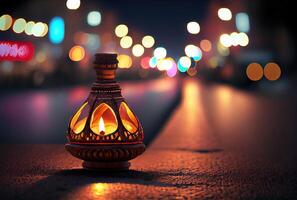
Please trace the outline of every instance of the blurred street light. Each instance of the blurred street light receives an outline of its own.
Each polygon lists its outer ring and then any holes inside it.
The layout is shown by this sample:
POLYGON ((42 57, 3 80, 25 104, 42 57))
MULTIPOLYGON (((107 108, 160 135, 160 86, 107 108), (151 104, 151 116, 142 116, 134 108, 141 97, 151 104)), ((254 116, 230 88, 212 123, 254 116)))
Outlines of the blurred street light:
POLYGON ((185 52, 186 56, 191 57, 196 61, 197 61, 201 60, 202 56, 202 52, 199 47, 198 47, 194 45, 190 44, 191 45, 187 45, 185 48, 185 52))
POLYGON ((74 46, 70 49, 69 54, 70 59, 73 61, 81 61, 85 56, 85 51, 83 47, 78 45, 77 45, 75 46, 74 46))
POLYGON ((71 10, 75 10, 79 8, 81 3, 80 0, 67 0, 66 5, 67 8, 71 10))
POLYGON ((32 34, 37 37, 43 37, 48 31, 48 27, 45 23, 39 22, 35 24, 34 25, 32 29, 32 34))
POLYGON ((220 41, 223 46, 227 47, 231 47, 232 45, 232 41, 231 37, 227 34, 222 34, 220 37, 220 41))
POLYGON ((198 34, 200 31, 200 26, 197 22, 191 21, 193 22, 189 22, 187 25, 187 29, 190 34, 198 34))
POLYGON ((281 74, 281 70, 280 66, 276 63, 270 62, 271 63, 267 63, 264 69, 264 75, 268 80, 273 81, 278 80, 280 78, 281 74))
POLYGON ((135 44, 137 45, 134 45, 132 49, 132 53, 135 57, 139 57, 143 55, 144 51, 144 47, 140 44, 135 44))
POLYGON ((16 20, 15 21, 13 25, 13 31, 16 33, 21 33, 25 30, 26 24, 26 23, 25 19, 21 18, 20 18, 16 20))
POLYGON ((203 51, 208 52, 212 50, 212 44, 209 40, 205 39, 203 40, 201 40, 200 43, 200 47, 203 51))
POLYGON ((151 57, 151 60, 150 58, 149 64, 151 68, 155 68, 157 65, 157 61, 159 60, 155 57, 151 57))
POLYGON ((149 69, 150 67, 150 63, 149 65, 150 59, 150 57, 143 57, 141 60, 141 67, 144 69, 149 69))
POLYGON ((218 16, 221 20, 226 21, 228 21, 232 19, 232 11, 231 13, 230 9, 226 8, 220 8, 218 11, 218 16))
POLYGON ((257 63, 251 63, 247 66, 246 73, 248 78, 253 81, 257 81, 261 79, 263 76, 263 69, 261 65, 257 63))
POLYGON ((166 49, 162 47, 157 47, 154 51, 154 57, 158 58, 156 59, 161 59, 166 57, 167 53, 166 49))
POLYGON ((33 33, 32 32, 33 26, 36 24, 32 21, 29 21, 26 25, 25 29, 25 33, 28 35, 32 35, 33 33))
POLYGON ((186 72, 189 67, 190 69, 191 64, 191 60, 190 58, 186 56, 182 56, 178 61, 178 68, 180 72, 186 72))
POLYGON ((148 36, 144 36, 142 40, 142 43, 145 48, 149 48, 153 47, 153 46, 155 42, 154 38, 152 36, 146 35, 148 36))
POLYGON ((1 31, 5 31, 9 29, 11 27, 12 23, 12 21, 13 21, 11 16, 6 14, 4 16, 3 14, 0 18, 0 29, 1 31))
POLYGON ((235 17, 236 23, 236 27, 239 32, 245 32, 245 33, 249 32, 250 28, 250 26, 249 17, 247 13, 242 12, 237 14, 236 15, 236 19, 235 17))
POLYGON ((117 58, 119 62, 118 65, 119 68, 130 68, 132 65, 132 59, 129 55, 121 54, 117 56, 117 58))
POLYGON ((132 46, 133 42, 133 41, 132 37, 128 36, 125 36, 121 38, 120 42, 120 46, 123 48, 130 48, 132 46))
POLYGON ((100 12, 96 11, 92 11, 88 13, 87 18, 87 23, 91 26, 98 26, 101 22, 101 16, 100 12))
POLYGON ((122 24, 118 25, 115 29, 115 33, 117 37, 123 37, 127 35, 128 33, 128 27, 126 25, 122 24))
POLYGON ((62 42, 64 38, 65 28, 64 20, 60 17, 55 17, 50 21, 49 28, 49 38, 52 43, 57 44, 61 43, 62 42))

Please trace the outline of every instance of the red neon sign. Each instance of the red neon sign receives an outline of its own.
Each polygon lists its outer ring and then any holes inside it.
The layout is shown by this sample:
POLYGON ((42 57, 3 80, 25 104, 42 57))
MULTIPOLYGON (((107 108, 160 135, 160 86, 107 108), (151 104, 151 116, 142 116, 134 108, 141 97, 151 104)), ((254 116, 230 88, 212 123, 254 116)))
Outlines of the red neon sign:
POLYGON ((28 42, 23 42, 5 41, 0 41, 0 61, 7 61, 5 60, 12 61, 28 61, 33 58, 34 52, 34 47, 32 43, 28 42))

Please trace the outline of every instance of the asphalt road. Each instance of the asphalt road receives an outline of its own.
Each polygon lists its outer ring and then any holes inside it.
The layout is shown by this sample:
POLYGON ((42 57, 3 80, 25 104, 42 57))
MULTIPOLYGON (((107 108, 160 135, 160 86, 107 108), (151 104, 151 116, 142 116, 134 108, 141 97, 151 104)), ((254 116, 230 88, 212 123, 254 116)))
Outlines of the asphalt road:
MULTIPOLYGON (((88 96, 91 88, 87 86, 77 86, 75 87, 33 91, 13 92, 6 94, 2 94, 0 98, 0 113, 2 113, 0 124, 0 144, 11 143, 57 143, 64 144, 66 141, 66 132, 69 120, 74 113, 83 103, 88 96)), ((133 110, 142 123, 144 131, 146 132, 145 143, 147 144, 157 133, 169 116, 172 110, 180 100, 180 85, 176 79, 160 79, 141 82, 126 82, 120 83, 122 90, 122 95, 133 110)))
POLYGON ((131 170, 127 172, 110 173, 90 172, 81 169, 81 161, 72 157, 64 150, 62 145, 1 145, 0 192, 4 198, 37 199, 168 199, 297 199, 297 165, 296 114, 297 102, 294 97, 266 96, 255 93, 237 90, 227 86, 217 85, 205 85, 195 80, 185 80, 182 91, 182 101, 158 135, 153 141, 143 155, 133 160, 131 170))

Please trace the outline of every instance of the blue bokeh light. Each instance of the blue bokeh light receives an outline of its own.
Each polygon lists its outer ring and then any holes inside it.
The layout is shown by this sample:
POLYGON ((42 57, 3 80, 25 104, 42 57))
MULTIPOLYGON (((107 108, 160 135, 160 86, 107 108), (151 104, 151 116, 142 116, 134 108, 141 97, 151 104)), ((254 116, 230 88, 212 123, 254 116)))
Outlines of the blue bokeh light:
POLYGON ((57 44, 61 43, 63 41, 65 33, 65 24, 63 18, 59 17, 55 17, 50 21, 49 28, 49 38, 52 43, 57 44))

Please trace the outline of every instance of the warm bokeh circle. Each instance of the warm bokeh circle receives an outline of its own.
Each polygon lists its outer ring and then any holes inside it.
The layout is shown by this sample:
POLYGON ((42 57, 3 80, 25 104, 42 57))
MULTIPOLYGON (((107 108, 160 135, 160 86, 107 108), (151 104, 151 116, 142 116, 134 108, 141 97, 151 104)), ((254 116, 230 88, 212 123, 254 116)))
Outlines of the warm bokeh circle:
POLYGON ((258 63, 253 63, 249 64, 246 70, 246 73, 249 79, 253 81, 257 81, 261 79, 263 76, 263 70, 262 66, 258 63))

